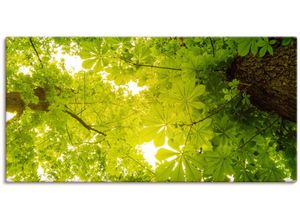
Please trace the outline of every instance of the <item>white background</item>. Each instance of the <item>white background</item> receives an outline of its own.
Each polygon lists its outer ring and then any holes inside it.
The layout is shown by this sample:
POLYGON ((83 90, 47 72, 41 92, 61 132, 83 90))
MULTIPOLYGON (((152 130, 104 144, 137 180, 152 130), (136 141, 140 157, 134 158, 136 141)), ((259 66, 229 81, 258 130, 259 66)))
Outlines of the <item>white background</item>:
POLYGON ((249 1, 235 0, 211 1, 174 0, 170 1, 156 0, 143 1, 139 0, 120 1, 112 0, 106 2, 86 0, 79 1, 47 0, 0 0, 0 30, 1 94, 0 107, 3 112, 1 116, 0 187, 0 219, 94 219, 98 218, 107 219, 234 219, 299 219, 300 190, 299 183, 291 184, 147 184, 143 183, 135 184, 4 184, 5 143, 4 117, 5 89, 5 61, 4 40, 6 36, 83 36, 105 36, 109 35, 136 36, 168 36, 172 35, 195 36, 264 35, 271 36, 286 35, 299 36, 299 6, 296 0, 272 1, 253 0, 249 1))

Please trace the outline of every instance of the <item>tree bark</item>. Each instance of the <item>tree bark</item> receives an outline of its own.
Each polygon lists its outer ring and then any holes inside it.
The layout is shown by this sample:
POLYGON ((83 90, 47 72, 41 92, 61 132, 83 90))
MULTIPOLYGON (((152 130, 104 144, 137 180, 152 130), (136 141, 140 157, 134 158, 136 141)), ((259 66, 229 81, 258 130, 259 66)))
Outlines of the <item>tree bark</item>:
MULTIPOLYGON (((10 93, 6 93, 6 111, 9 112, 15 112, 19 115, 21 115, 25 109, 26 106, 23 100, 22 99, 21 94, 18 92, 8 92, 10 93)), ((34 90, 34 95, 38 97, 39 101, 37 104, 29 103, 28 106, 31 109, 37 111, 48 111, 49 104, 46 100, 46 93, 44 88, 39 87, 35 89, 34 90)))
MULTIPOLYGON (((6 112, 15 112, 18 114, 12 119, 6 122, 8 126, 15 117, 16 118, 18 119, 23 113, 26 107, 25 103, 22 99, 21 94, 18 92, 11 92, 6 94, 6 112)), ((38 87, 34 89, 34 95, 38 97, 40 101, 36 104, 30 103, 27 105, 31 110, 38 111, 48 111, 48 109, 50 105, 48 101, 46 99, 46 91, 44 88, 38 87)), ((85 122, 85 121, 75 114, 66 109, 62 111, 66 113, 76 120, 83 126, 87 129, 91 131, 97 132, 99 134, 106 136, 106 133, 105 133, 94 128, 90 125, 85 122)), ((65 107, 67 108, 66 104, 65 107)))
POLYGON ((261 58, 258 55, 254 56, 250 54, 244 57, 236 57, 227 73, 228 80, 237 79, 240 81, 240 89, 250 95, 252 104, 253 104, 263 111, 276 112, 285 119, 296 122, 297 105, 296 82, 297 75, 296 56, 296 39, 293 40, 292 44, 285 46, 281 46, 281 39, 279 38, 273 48, 274 52, 273 56, 268 54, 261 58))
MULTIPOLYGON (((6 93, 6 112, 16 113, 16 116, 6 122, 6 126, 10 124, 14 121, 20 118, 24 111, 26 107, 26 105, 22 98, 21 93, 19 92, 8 92, 10 93, 6 93)), ((49 104, 46 99, 46 93, 44 89, 40 87, 39 87, 35 89, 34 90, 34 95, 38 97, 39 101, 37 104, 31 103, 30 102, 27 106, 31 109, 35 111, 48 111, 49 104)))

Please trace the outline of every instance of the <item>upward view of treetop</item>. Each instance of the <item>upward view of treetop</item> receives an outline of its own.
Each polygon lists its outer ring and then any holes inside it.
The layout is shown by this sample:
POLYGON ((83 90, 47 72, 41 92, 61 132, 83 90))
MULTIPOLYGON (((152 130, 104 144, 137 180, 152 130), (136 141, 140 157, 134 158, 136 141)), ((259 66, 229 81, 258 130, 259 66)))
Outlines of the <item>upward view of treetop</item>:
POLYGON ((296 180, 296 43, 296 38, 257 37, 251 38, 207 37, 69 37, 8 37, 6 41, 6 113, 11 115, 6 121, 6 180, 16 182, 125 182, 258 182, 291 181, 296 180))

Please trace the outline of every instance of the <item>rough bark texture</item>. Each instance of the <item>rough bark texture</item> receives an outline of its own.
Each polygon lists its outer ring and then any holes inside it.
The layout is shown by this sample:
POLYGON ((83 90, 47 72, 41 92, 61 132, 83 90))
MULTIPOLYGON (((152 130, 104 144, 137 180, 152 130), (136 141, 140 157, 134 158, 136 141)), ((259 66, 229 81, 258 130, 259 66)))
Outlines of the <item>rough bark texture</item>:
POLYGON ((6 94, 6 112, 17 112, 18 115, 22 114, 24 110, 25 106, 25 104, 21 97, 21 94, 18 92, 11 92, 6 94))
POLYGON ((251 102, 261 110, 277 113, 285 119, 296 121, 296 111, 297 99, 296 88, 297 68, 296 64, 297 60, 296 55, 296 40, 288 46, 282 46, 279 39, 277 39, 277 44, 273 47, 274 51, 273 56, 267 55, 261 58, 257 56, 248 55, 245 57, 237 57, 232 64, 228 72, 228 79, 231 80, 236 77, 240 82, 240 88, 248 93, 251 97, 251 102))

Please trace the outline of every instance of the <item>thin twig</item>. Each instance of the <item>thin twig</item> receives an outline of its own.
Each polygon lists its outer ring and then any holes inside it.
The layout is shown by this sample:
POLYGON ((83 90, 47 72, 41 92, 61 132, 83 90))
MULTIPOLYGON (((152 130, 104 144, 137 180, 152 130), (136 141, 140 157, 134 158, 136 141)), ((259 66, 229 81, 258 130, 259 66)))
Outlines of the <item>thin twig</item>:
POLYGON ((247 83, 239 82, 239 85, 247 86, 248 87, 252 86, 252 84, 247 83))
POLYGON ((84 71, 84 83, 83 96, 83 104, 84 102, 83 107, 85 110, 85 103, 86 99, 85 101, 86 91, 86 75, 84 71))
POLYGON ((184 146, 186 146, 186 145, 188 141, 189 135, 190 137, 191 130, 193 126, 192 124, 189 128, 189 130, 187 134, 184 146))
MULTIPOLYGON (((226 107, 226 105, 233 101, 238 95, 234 97, 229 101, 225 103, 218 108, 210 114, 204 118, 198 120, 188 124, 179 124, 179 126, 192 126, 201 122, 209 118, 218 113, 226 107)), ((239 103, 242 99, 242 96, 241 99, 240 98, 239 103)))
POLYGON ((144 64, 140 64, 132 63, 132 65, 142 67, 148 67, 153 68, 164 69, 171 70, 180 71, 183 69, 179 68, 168 67, 160 66, 152 65, 144 64))
POLYGON ((277 122, 277 119, 275 120, 271 123, 265 128, 260 131, 261 132, 255 132, 257 133, 250 138, 243 144, 238 147, 238 149, 240 149, 245 146, 249 143, 257 136, 261 134, 265 131, 267 130, 273 125, 277 122))
POLYGON ((135 63, 130 60, 120 57, 119 59, 120 59, 132 65, 139 67, 146 67, 151 68, 164 69, 178 71, 182 71, 182 69, 181 68, 167 67, 163 66, 159 66, 147 64, 143 64, 135 63))
POLYGON ((33 49, 34 49, 36 55, 40 63, 42 68, 43 68, 43 64, 38 52, 33 42, 32 37, 29 37, 29 40, 33 49))
POLYGON ((215 57, 215 50, 213 41, 211 37, 209 37, 210 42, 212 47, 213 57, 215 57))
POLYGON ((98 133, 104 136, 108 136, 105 133, 98 130, 94 128, 89 125, 79 117, 75 114, 67 110, 64 110, 62 111, 68 114, 75 119, 87 129, 91 131, 97 132, 98 133))
MULTIPOLYGON (((128 154, 123 154, 125 158, 126 157, 127 157, 132 160, 138 164, 142 167, 149 171, 152 175, 155 175, 155 173, 150 169, 145 166, 138 161, 132 157, 127 153, 128 154)), ((111 148, 111 146, 109 142, 110 141, 106 141, 107 145, 108 143, 109 148, 111 148)), ((132 147, 129 143, 125 142, 125 144, 130 145, 128 146, 132 147)), ((125 141, 125 139, 122 138, 120 139, 125 141)))
POLYGON ((127 154, 128 155, 124 155, 129 158, 138 164, 142 167, 147 170, 153 175, 155 175, 155 173, 153 171, 146 167, 138 161, 129 155, 127 154))
POLYGON ((73 145, 71 146, 74 146, 71 136, 68 129, 67 124, 66 127, 67 134, 71 144, 73 145))

